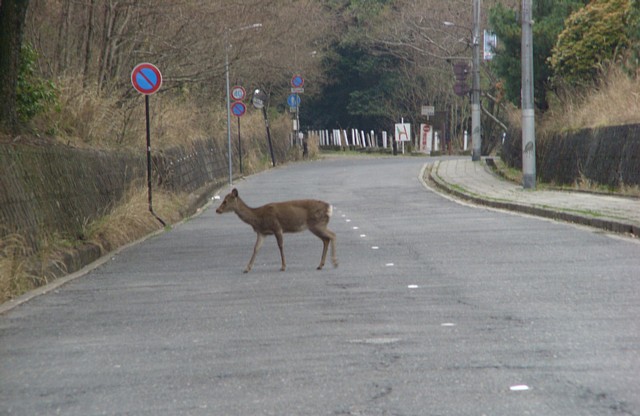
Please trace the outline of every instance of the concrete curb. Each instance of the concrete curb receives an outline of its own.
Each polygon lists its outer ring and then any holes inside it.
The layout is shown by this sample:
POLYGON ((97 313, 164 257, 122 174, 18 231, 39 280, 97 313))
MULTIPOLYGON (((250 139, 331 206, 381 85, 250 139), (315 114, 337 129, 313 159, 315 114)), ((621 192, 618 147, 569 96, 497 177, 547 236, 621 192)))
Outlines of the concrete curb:
POLYGON ((438 167, 440 162, 436 162, 428 171, 428 182, 438 189, 457 198, 476 204, 498 209, 508 210, 551 219, 578 224, 600 229, 611 232, 628 235, 635 237, 640 237, 640 227, 634 224, 613 220, 597 218, 565 211, 520 204, 512 202, 500 201, 491 198, 487 196, 473 194, 462 191, 452 186, 439 177, 437 173, 438 167))

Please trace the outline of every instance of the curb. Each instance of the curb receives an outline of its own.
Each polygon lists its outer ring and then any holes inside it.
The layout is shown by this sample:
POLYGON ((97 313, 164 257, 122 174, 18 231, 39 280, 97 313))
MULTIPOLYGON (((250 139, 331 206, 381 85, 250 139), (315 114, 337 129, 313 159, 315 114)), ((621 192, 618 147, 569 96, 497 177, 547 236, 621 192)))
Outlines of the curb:
POLYGON ((487 206, 493 208, 513 211, 536 216, 592 227, 615 233, 627 235, 634 237, 640 237, 640 226, 633 224, 611 220, 596 218, 577 214, 564 211, 519 204, 511 202, 497 201, 485 196, 467 193, 454 188, 440 178, 437 174, 438 167, 440 162, 435 162, 428 171, 428 182, 432 184, 436 188, 459 199, 467 201, 477 205, 487 206))

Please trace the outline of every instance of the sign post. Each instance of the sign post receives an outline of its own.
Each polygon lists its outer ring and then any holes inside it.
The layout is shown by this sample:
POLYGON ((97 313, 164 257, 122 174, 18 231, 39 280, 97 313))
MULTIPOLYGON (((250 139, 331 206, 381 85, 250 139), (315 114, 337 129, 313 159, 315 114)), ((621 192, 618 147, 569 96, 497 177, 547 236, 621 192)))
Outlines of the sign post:
POLYGON ((240 117, 245 114, 246 110, 246 105, 241 101, 246 97, 246 92, 244 88, 240 86, 234 86, 231 92, 231 98, 233 98, 234 102, 231 106, 231 112, 237 117, 238 123, 238 143, 239 163, 240 173, 243 174, 242 151, 241 137, 240 128, 240 117))
POLYGON ((290 109, 295 110, 296 119, 294 125, 294 140, 297 141, 295 137, 297 136, 296 133, 300 131, 299 115, 300 101, 300 96, 297 94, 304 93, 304 78, 299 74, 293 75, 290 83, 291 85, 291 94, 288 98, 288 102, 290 109))
POLYGON ((404 141, 411 141, 411 125, 407 123, 404 123, 404 118, 400 123, 395 124, 395 140, 401 142, 402 148, 402 152, 404 155, 404 141))
POLYGON ((148 208, 151 214, 164 226, 167 224, 153 211, 152 198, 152 182, 151 159, 150 119, 149 102, 149 96, 160 89, 162 82, 162 76, 159 70, 155 65, 148 63, 142 63, 133 68, 131 75, 131 81, 134 88, 140 93, 145 95, 146 133, 147 157, 147 176, 148 198, 148 208))
POLYGON ((276 165, 272 144, 268 119, 265 105, 267 98, 267 96, 265 92, 259 89, 255 89, 252 101, 253 104, 256 109, 262 109, 263 114, 265 122, 268 143, 273 166, 275 167, 276 165))

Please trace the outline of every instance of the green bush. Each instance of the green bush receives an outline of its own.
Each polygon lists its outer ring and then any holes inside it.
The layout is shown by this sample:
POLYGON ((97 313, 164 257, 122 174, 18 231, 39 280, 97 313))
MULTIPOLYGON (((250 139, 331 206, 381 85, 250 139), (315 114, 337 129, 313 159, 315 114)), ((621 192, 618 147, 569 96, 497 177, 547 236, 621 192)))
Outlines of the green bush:
POLYGON ((588 5, 574 13, 566 21, 565 28, 560 34, 551 55, 550 63, 554 73, 554 83, 575 86, 591 83, 596 80, 603 65, 612 62, 624 52, 631 45, 627 30, 630 23, 632 2, 628 0, 594 0, 588 5))
POLYGON ((57 91, 53 82, 44 79, 39 76, 36 71, 37 53, 33 47, 28 44, 24 44, 21 51, 21 61, 20 72, 18 77, 17 94, 17 111, 21 122, 26 123, 38 114, 46 110, 49 106, 57 103, 57 91))

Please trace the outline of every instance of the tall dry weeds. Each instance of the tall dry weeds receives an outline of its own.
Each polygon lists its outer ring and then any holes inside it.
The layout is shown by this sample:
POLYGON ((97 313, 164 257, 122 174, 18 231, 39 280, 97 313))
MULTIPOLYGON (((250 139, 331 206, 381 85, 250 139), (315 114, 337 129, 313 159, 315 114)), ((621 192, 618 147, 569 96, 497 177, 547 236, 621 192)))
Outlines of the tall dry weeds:
POLYGON ((562 99, 557 101, 541 120, 537 128, 538 132, 543 136, 547 137, 555 133, 588 128, 595 128, 606 126, 640 123, 640 77, 631 77, 620 68, 612 67, 603 79, 602 85, 587 90, 577 89, 570 91, 565 91, 562 95, 562 99))
POLYGON ((31 280, 28 274, 27 260, 29 253, 28 245, 24 237, 17 234, 10 234, 0 239, 0 303, 12 298, 17 294, 22 293, 32 288, 31 280))
MULTIPOLYGON (((126 196, 124 201, 113 209, 110 213, 87 226, 87 233, 89 241, 98 245, 106 252, 141 238, 146 235, 162 228, 161 224, 150 212, 148 208, 148 193, 146 188, 137 186, 131 189, 126 196)), ((181 212, 184 208, 184 199, 179 195, 157 190, 152 192, 154 212, 168 224, 181 220, 181 212)))

